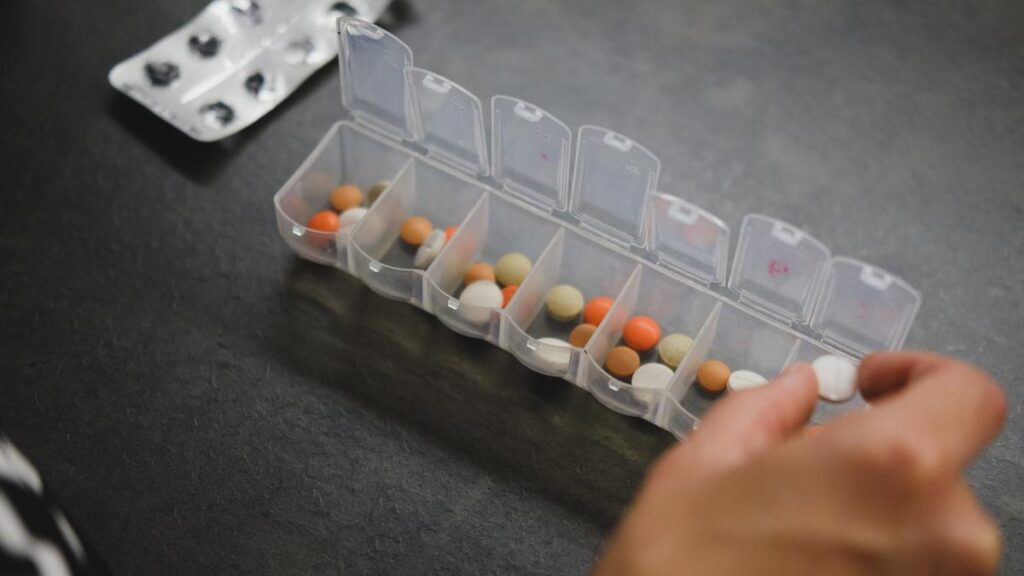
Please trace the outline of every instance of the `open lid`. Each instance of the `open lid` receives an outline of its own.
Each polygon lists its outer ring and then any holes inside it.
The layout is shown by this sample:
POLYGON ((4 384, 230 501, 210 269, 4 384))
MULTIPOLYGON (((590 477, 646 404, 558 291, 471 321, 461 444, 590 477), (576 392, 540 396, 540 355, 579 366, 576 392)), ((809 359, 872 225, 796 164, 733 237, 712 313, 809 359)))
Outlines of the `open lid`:
POLYGON ((583 226, 617 243, 642 246, 644 242, 645 215, 648 197, 657 187, 660 165, 659 159, 641 145, 622 135, 597 126, 583 126, 578 129, 575 169, 570 200, 570 212, 579 218, 583 226))
POLYGON ((471 173, 486 175, 489 169, 486 154, 486 147, 481 103, 477 97, 452 81, 432 72, 420 68, 408 67, 405 73, 411 99, 414 138, 426 147, 431 155, 442 157, 471 173))
POLYGON ((830 251, 824 244, 794 226, 764 215, 749 214, 743 220, 728 286, 740 295, 742 299, 791 321, 806 323, 830 258, 830 251))
POLYGON ((851 258, 836 257, 832 261, 815 308, 811 326, 827 338, 862 354, 874 351, 900 348, 912 324, 921 302, 920 294, 904 281, 878 268, 851 258))
POLYGON ((706 284, 721 284, 725 282, 729 245, 729 227, 718 218, 697 206, 677 197, 654 191, 650 198, 651 221, 650 244, 659 257, 659 261, 686 274, 706 284))
POLYGON ((567 210, 569 182, 569 167, 571 144, 571 130, 562 122, 539 107, 512 97, 499 95, 492 98, 492 155, 493 175, 510 192, 535 205, 548 211, 567 210))
POLYGON ((340 17, 338 21, 340 77, 341 85, 342 103, 359 121, 372 126, 395 138, 408 138, 412 137, 405 68, 412 66, 413 56, 411 49, 399 39, 378 26, 356 18, 340 17))

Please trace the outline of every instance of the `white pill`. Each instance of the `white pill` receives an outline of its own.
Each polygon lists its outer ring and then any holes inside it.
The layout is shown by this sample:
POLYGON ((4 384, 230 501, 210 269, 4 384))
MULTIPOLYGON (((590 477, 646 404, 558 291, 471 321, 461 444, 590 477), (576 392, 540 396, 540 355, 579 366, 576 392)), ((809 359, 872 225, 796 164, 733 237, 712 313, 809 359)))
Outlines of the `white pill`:
POLYGON ((553 370, 567 370, 569 365, 571 356, 571 345, 566 341, 551 337, 543 337, 536 341, 544 346, 538 346, 534 353, 537 359, 545 366, 553 370))
POLYGON ((835 402, 840 402, 848 400, 854 396, 856 391, 856 382, 855 382, 857 367, 847 359, 833 355, 825 355, 819 357, 812 362, 812 366, 818 381, 818 393, 824 399, 835 402))
POLYGON ((759 374, 755 372, 747 370, 736 370, 730 374, 727 385, 728 389, 732 391, 746 390, 756 388, 767 384, 768 380, 759 374))
POLYGON ((429 233, 417 250, 414 259, 414 267, 421 269, 427 269, 443 248, 445 244, 445 235, 443 230, 436 229, 429 233))
POLYGON ((362 219, 367 212, 367 209, 362 207, 353 207, 346 210, 339 216, 339 230, 344 230, 352 227, 362 219))
POLYGON ((496 283, 487 281, 479 281, 471 284, 465 288, 460 296, 460 305, 458 309, 459 316, 468 322, 476 324, 486 323, 490 318, 492 309, 500 308, 503 302, 503 298, 501 290, 496 283))
POLYGON ((634 387, 641 388, 658 389, 665 388, 668 384, 673 374, 673 370, 664 364, 653 362, 642 365, 633 373, 631 383, 634 387))

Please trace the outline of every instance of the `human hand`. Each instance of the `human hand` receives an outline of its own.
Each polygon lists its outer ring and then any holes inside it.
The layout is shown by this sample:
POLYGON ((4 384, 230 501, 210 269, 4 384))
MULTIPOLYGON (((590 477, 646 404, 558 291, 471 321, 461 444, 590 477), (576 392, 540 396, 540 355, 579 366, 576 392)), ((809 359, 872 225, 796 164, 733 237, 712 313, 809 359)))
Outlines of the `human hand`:
POLYGON ((816 377, 808 364, 795 364, 766 387, 730 394, 709 412, 689 438, 672 448, 653 466, 632 507, 613 536, 594 572, 595 576, 692 574, 697 575, 921 575, 928 574, 987 575, 996 572, 1002 543, 996 525, 978 503, 960 473, 997 434, 1005 417, 1005 395, 988 375, 965 363, 926 353, 879 353, 864 358, 857 373, 858 388, 873 407, 841 417, 813 436, 800 433, 817 401, 816 377))

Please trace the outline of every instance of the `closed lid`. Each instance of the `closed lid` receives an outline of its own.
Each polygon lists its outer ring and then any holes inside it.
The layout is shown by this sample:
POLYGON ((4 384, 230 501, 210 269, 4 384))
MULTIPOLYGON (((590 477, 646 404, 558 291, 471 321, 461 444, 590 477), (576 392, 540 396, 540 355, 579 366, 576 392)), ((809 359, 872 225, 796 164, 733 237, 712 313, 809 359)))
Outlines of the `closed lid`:
POLYGON ((903 343, 920 305, 921 295, 903 280, 877 267, 847 257, 837 257, 832 260, 814 312, 812 327, 828 339, 862 354, 880 350, 899 349, 903 343))
POLYGON ((580 219, 583 226, 617 243, 640 246, 644 244, 645 217, 648 197, 657 187, 660 165, 659 159, 641 145, 622 135, 597 126, 584 126, 578 129, 576 159, 570 204, 570 212, 580 219))
POLYGON ((370 125, 395 138, 408 138, 412 137, 409 99, 404 70, 413 64, 412 50, 399 39, 378 26, 356 18, 340 17, 338 21, 340 78, 341 82, 342 103, 360 122, 370 125))
POLYGON ((414 138, 426 147, 431 155, 442 157, 471 173, 486 175, 489 171, 486 153, 486 146, 481 103, 477 97, 454 82, 430 71, 414 67, 405 69, 406 78, 410 91, 412 107, 412 123, 414 138))
POLYGON ((782 221, 763 215, 751 214, 744 217, 728 284, 742 299, 791 321, 806 323, 829 262, 831 252, 825 245, 798 228, 782 221))
POLYGON ((651 196, 650 206, 651 228, 651 246, 659 257, 659 261, 705 283, 725 283, 729 246, 729 227, 718 218, 697 206, 680 198, 655 191, 651 196))
POLYGON ((512 97, 499 95, 492 98, 492 155, 493 175, 510 192, 535 205, 550 211, 567 209, 570 176, 569 167, 571 144, 571 132, 568 126, 549 113, 534 105, 512 97))

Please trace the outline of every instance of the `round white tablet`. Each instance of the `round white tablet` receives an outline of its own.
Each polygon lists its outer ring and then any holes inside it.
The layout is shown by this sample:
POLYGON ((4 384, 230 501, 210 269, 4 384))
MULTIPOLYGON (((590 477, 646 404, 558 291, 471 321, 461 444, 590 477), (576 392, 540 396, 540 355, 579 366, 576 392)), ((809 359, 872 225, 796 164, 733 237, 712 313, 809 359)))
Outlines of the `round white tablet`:
POLYGON ((429 233, 417 250, 414 259, 414 267, 421 269, 427 269, 445 245, 445 235, 443 230, 436 229, 429 233))
POLYGON ((367 214, 367 209, 362 207, 353 207, 341 213, 339 217, 339 230, 344 230, 352 227, 362 219, 367 214))
POLYGON ((633 373, 631 383, 634 387, 641 388, 658 389, 665 388, 668 384, 673 374, 673 370, 664 364, 653 362, 642 365, 633 373))
POLYGON ((567 342, 558 338, 548 337, 544 337, 537 340, 537 342, 546 345, 537 347, 534 353, 541 363, 554 370, 564 370, 568 368, 571 356, 571 345, 567 342))
POLYGON ((755 372, 747 370, 736 370, 731 373, 728 380, 727 386, 730 391, 736 391, 752 389, 762 386, 768 383, 767 379, 755 372))
POLYGON ((491 318, 491 309, 500 308, 503 302, 503 296, 501 290, 496 283, 488 281, 479 281, 471 284, 465 288, 460 296, 460 305, 457 311, 462 319, 475 324, 484 324, 491 318))
POLYGON ((834 355, 823 355, 813 361, 812 366, 818 381, 818 391, 820 396, 828 401, 839 402, 848 400, 854 396, 856 391, 856 375, 857 367, 850 360, 834 355))

